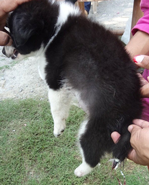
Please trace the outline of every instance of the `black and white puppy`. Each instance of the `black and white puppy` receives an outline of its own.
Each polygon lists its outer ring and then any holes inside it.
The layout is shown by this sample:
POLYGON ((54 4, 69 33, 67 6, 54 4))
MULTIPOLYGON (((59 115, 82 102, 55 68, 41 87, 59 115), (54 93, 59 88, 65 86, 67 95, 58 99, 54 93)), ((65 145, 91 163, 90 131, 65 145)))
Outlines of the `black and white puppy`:
POLYGON ((82 157, 82 164, 73 172, 78 176, 83 176, 89 173, 100 161, 105 152, 112 152, 114 157, 119 161, 123 161, 131 149, 130 141, 130 135, 127 128, 132 122, 133 119, 140 117, 142 108, 140 98, 140 83, 136 73, 135 66, 124 49, 122 43, 111 32, 94 22, 81 15, 79 9, 70 3, 62 2, 52 2, 48 0, 35 0, 21 5, 10 15, 8 21, 8 26, 10 30, 10 34, 13 40, 13 46, 15 49, 10 51, 10 47, 5 48, 4 53, 8 56, 14 56, 18 52, 23 55, 36 55, 36 60, 39 64, 39 71, 41 78, 45 80, 48 86, 49 90, 48 94, 54 123, 54 134, 57 138, 66 128, 65 121, 67 119, 70 106, 71 98, 75 95, 78 100, 80 105, 87 114, 87 120, 83 122, 79 132, 79 144, 82 157), (113 131, 118 131, 121 135, 119 142, 115 145, 110 136, 113 131))

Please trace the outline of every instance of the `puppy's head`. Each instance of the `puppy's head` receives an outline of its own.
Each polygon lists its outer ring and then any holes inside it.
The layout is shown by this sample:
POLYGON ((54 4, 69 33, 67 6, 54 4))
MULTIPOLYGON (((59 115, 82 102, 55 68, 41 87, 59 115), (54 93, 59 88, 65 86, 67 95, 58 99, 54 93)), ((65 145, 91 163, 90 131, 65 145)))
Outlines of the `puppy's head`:
POLYGON ((8 46, 4 47, 3 52, 7 57, 16 58, 18 53, 25 55, 30 54, 30 53, 38 50, 39 49, 40 49, 43 39, 43 34, 42 32, 44 27, 44 23, 42 19, 38 13, 34 10, 36 10, 36 5, 32 11, 34 11, 36 12, 31 12, 31 4, 26 3, 21 5, 12 13, 11 13, 8 19, 8 23, 7 24, 10 31, 10 35, 12 39, 13 42, 11 47, 8 46))

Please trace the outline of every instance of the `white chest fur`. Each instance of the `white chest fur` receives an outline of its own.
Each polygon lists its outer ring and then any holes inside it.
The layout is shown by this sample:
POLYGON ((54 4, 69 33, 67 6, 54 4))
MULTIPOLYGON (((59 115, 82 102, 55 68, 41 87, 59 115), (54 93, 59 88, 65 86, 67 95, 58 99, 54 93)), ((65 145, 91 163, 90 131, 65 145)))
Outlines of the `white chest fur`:
POLYGON ((45 75, 46 77, 45 71, 46 63, 46 59, 44 54, 41 54, 41 55, 37 57, 38 63, 38 71, 41 79, 44 80, 45 80, 45 75))

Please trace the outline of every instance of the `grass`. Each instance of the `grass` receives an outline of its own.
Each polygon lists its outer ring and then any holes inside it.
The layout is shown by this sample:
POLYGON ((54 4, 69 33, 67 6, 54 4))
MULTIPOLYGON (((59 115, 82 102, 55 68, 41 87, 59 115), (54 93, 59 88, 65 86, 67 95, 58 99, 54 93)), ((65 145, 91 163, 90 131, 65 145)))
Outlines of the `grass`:
POLYGON ((74 169, 81 163, 81 159, 76 142, 77 134, 80 123, 83 120, 84 114, 80 109, 73 107, 71 110, 70 115, 67 121, 67 127, 64 133, 61 137, 57 138, 53 137, 53 122, 49 108, 49 102, 43 101, 28 99, 29 100, 15 101, 11 100, 1 101, 0 104, 0 155, 0 184, 3 185, 88 185, 92 184, 99 185, 115 185, 119 184, 117 178, 118 178, 123 182, 123 178, 120 172, 122 170, 126 178, 126 185, 145 185, 149 184, 149 176, 147 168, 142 166, 136 165, 132 162, 128 161, 117 170, 111 170, 112 164, 108 161, 111 156, 107 155, 101 160, 101 165, 96 167, 92 173, 82 178, 78 178, 74 176, 74 169))

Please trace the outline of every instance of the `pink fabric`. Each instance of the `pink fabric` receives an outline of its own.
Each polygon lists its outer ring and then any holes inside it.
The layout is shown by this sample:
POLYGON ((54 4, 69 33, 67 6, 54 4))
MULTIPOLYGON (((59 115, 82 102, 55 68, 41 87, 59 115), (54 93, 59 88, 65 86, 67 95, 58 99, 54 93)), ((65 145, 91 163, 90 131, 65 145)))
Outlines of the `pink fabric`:
MULTIPOLYGON (((142 0, 140 5, 141 7, 142 12, 143 10, 144 16, 141 18, 140 18, 136 25, 132 30, 132 32, 133 36, 138 30, 145 32, 149 34, 149 0, 142 0)), ((143 98, 142 101, 143 105, 143 109, 142 118, 144 120, 149 121, 149 98, 143 98)), ((145 69, 143 75, 143 76, 146 80, 149 75, 149 70, 145 69)))
POLYGON ((145 15, 141 18, 139 20, 132 30, 132 34, 134 35, 138 30, 145 32, 149 34, 149 0, 142 0, 140 5, 141 7, 141 9, 144 14, 145 15))
MULTIPOLYGON (((148 121, 149 121, 149 98, 143 98, 142 100, 143 106, 142 119, 148 121)), ((149 70, 145 69, 143 75, 143 76, 147 81, 147 77, 149 76, 149 70)))

